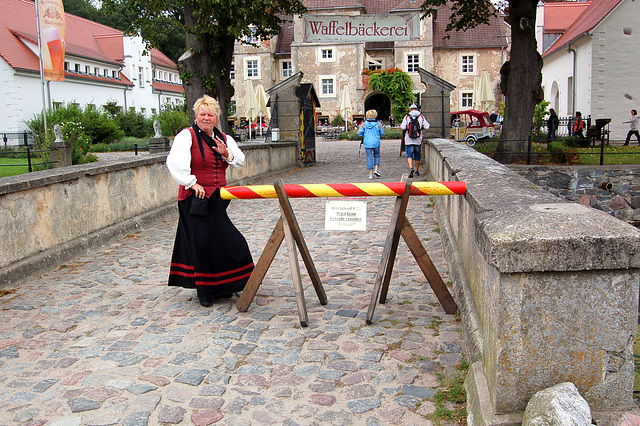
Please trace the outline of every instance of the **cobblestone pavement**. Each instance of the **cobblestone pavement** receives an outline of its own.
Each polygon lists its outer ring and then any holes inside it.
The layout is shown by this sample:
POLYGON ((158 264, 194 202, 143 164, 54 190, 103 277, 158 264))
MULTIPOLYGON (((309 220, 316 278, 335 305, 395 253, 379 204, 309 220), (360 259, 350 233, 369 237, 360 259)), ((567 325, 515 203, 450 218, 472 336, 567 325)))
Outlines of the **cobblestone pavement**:
MULTIPOLYGON (((367 198, 367 231, 333 232, 324 231, 324 198, 290 200, 330 302, 321 306, 301 262, 310 326, 300 327, 286 250, 284 243, 247 313, 236 310, 236 298, 217 301, 210 309, 200 306, 193 290, 167 287, 166 283, 177 218, 173 217, 114 242, 89 255, 5 290, 0 298, 0 425, 154 425, 163 424, 206 425, 340 425, 431 424, 423 417, 436 409, 430 399, 438 389, 437 373, 450 371, 462 360, 460 325, 454 316, 445 314, 403 241, 399 247, 387 303, 377 306, 373 325, 366 325, 365 318, 394 202, 392 197, 367 198)), ((368 182, 363 151, 358 158, 358 141, 319 141, 317 165, 283 174, 284 183, 368 182)), ((279 216, 278 200, 233 200, 229 209, 230 217, 247 238, 256 262, 279 216)), ((449 278, 429 197, 411 197, 407 215, 446 283, 449 278)), ((407 169, 406 160, 398 156, 399 141, 382 141, 382 181, 398 181, 407 169)))

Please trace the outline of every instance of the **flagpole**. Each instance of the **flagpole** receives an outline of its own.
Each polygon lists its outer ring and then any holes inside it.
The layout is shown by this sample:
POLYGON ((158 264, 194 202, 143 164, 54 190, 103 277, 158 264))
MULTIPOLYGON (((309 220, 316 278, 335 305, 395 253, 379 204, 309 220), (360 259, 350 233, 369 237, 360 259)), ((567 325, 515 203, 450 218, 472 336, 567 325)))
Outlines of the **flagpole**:
POLYGON ((37 35, 39 58, 40 75, 41 85, 42 105, 42 109, 44 129, 44 136, 46 140, 47 123, 46 112, 45 88, 44 73, 41 43, 40 21, 39 14, 39 0, 35 0, 36 12, 37 31, 37 35))

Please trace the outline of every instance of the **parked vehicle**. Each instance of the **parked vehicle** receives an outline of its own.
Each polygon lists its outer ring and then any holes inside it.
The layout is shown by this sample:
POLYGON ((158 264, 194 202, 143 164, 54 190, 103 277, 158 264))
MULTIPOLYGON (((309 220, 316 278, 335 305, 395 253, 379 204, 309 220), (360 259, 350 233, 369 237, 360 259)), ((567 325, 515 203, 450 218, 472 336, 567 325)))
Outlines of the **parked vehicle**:
POLYGON ((487 112, 471 109, 451 112, 451 125, 450 138, 460 142, 466 142, 468 146, 474 146, 477 141, 492 138, 495 134, 495 128, 487 112))

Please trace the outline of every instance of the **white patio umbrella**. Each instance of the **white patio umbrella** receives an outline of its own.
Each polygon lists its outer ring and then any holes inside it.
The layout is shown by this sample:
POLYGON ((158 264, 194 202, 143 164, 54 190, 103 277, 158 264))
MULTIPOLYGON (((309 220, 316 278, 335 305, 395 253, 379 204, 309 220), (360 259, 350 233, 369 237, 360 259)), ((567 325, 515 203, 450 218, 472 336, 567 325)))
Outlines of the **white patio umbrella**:
POLYGON ((244 100, 245 104, 245 115, 249 120, 249 139, 251 142, 251 136, 252 120, 257 117, 259 108, 255 92, 251 81, 247 80, 245 83, 245 96, 244 100))
POLYGON ((270 111, 267 106, 268 100, 268 96, 262 84, 259 84, 256 89, 256 95, 258 106, 258 114, 260 117, 260 135, 262 135, 262 117, 270 118, 270 111))
POLYGON ((496 99, 493 90, 492 84, 489 78, 488 72, 484 69, 479 80, 477 102, 477 109, 482 111, 489 112, 495 103, 496 99))
POLYGON ((348 120, 348 116, 350 113, 352 108, 351 103, 349 92, 349 87, 345 85, 343 91, 340 107, 340 113, 343 117, 345 121, 345 131, 348 131, 347 126, 348 120))

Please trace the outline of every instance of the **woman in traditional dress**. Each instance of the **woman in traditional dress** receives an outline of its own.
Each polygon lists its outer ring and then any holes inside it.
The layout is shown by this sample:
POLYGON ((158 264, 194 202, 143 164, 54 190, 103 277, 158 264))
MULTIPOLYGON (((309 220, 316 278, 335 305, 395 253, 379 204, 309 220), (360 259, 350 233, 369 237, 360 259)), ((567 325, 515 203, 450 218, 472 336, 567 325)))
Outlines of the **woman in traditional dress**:
POLYGON ((226 135, 216 128, 220 114, 220 104, 212 97, 206 95, 196 101, 193 108, 197 117, 192 127, 182 130, 174 139, 166 164, 173 178, 180 184, 178 196, 179 222, 170 266, 169 285, 196 289, 200 304, 206 307, 211 306, 214 299, 231 297, 233 293, 242 291, 254 267, 253 261, 246 240, 229 219, 226 210, 230 200, 221 200, 219 188, 226 185, 226 170, 229 165, 236 167, 244 165, 245 156, 231 136, 226 135))

